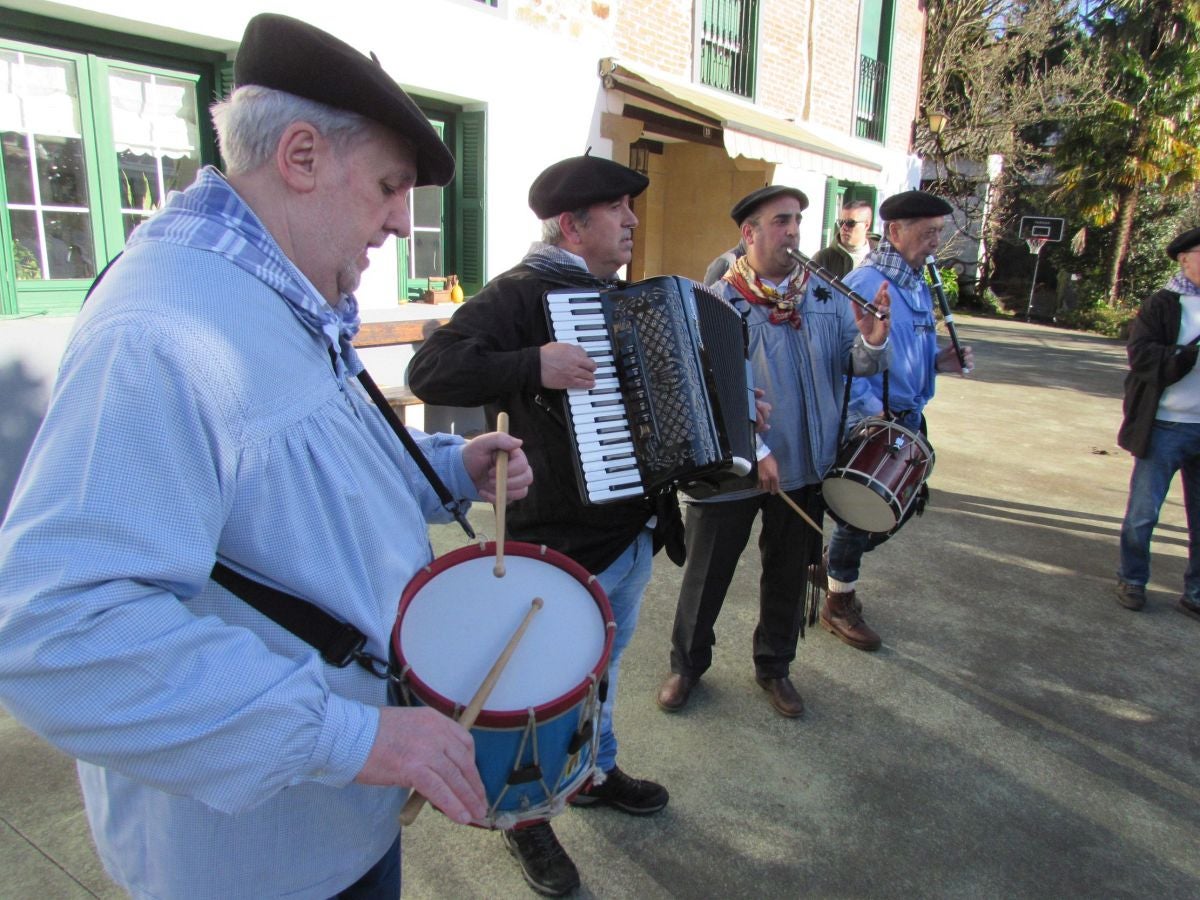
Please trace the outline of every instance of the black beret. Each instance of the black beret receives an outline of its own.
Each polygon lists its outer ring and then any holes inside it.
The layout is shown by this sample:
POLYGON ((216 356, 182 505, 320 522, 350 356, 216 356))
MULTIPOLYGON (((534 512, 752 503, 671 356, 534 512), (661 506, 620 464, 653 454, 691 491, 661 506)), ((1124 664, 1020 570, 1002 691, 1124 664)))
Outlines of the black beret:
POLYGON ((879 210, 880 218, 885 221, 893 221, 906 219, 927 218, 950 215, 952 208, 945 200, 931 194, 916 190, 911 190, 890 196, 881 204, 879 210))
POLYGON ((1191 249, 1200 244, 1200 228, 1193 228, 1181 234, 1171 241, 1167 248, 1167 253, 1172 260, 1177 260, 1178 255, 1183 252, 1191 249))
POLYGON ((285 92, 358 114, 397 132, 412 143, 416 155, 417 185, 445 185, 454 177, 455 159, 421 110, 375 59, 366 56, 335 37, 304 22, 286 16, 268 13, 254 16, 247 25, 233 65, 235 86, 256 85, 285 92))
POLYGON ((793 197, 799 201, 801 211, 807 209, 809 202, 807 196, 801 191, 795 188, 781 185, 770 185, 753 191, 737 202, 731 210, 730 215, 738 226, 747 218, 762 204, 780 195, 785 195, 793 197))
POLYGON ((644 191, 650 181, 645 175, 613 161, 585 154, 556 162, 536 177, 529 190, 529 206, 540 219, 545 220, 564 212, 579 210, 597 203, 625 196, 636 197, 644 191))

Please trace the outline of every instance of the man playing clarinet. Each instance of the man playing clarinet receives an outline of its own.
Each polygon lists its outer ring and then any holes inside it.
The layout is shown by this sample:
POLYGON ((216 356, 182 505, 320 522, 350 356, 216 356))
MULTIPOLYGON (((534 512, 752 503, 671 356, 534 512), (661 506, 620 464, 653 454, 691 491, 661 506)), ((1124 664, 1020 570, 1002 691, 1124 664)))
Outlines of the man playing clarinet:
POLYGON ((800 633, 807 566, 821 554, 819 483, 838 452, 844 373, 850 365, 859 376, 875 373, 887 365, 888 293, 882 286, 874 298, 884 318, 873 318, 806 275, 794 257, 806 195, 793 187, 762 187, 739 201, 730 212, 748 249, 710 289, 735 306, 747 322, 754 381, 772 405, 770 430, 764 433, 756 480, 744 488, 687 506, 686 527, 687 559, 673 628, 669 675, 658 693, 658 705, 668 713, 682 709, 697 681, 711 665, 715 623, 756 517, 762 513, 760 613, 752 644, 755 678, 780 716, 801 717, 805 704, 788 676, 800 633))
MULTIPOLYGON (((933 300, 923 274, 923 265, 939 244, 945 217, 952 209, 944 200, 930 194, 914 190, 891 196, 880 205, 880 217, 885 223, 884 238, 863 264, 844 278, 847 286, 866 296, 886 285, 892 298, 892 355, 886 376, 853 379, 848 425, 852 429, 862 418, 883 416, 916 433, 927 434, 923 410, 933 395, 936 373, 969 371, 974 365, 971 347, 961 347, 961 362, 956 347, 938 348, 933 300), (885 377, 887 406, 885 410, 885 377)), ((858 649, 872 651, 880 647, 880 636, 865 623, 856 590, 862 556, 895 532, 870 533, 839 523, 835 525, 827 556, 828 588, 819 618, 823 626, 841 640, 858 649)), ((921 510, 923 497, 909 507, 908 515, 921 510)))
MULTIPOLYGON (((512 434, 521 438, 536 480, 527 497, 512 504, 507 513, 509 534, 513 539, 546 545, 568 556, 596 575, 610 602, 617 626, 609 662, 607 696, 602 705, 597 766, 606 778, 572 800, 573 805, 607 805, 631 815, 650 815, 667 806, 668 791, 654 782, 632 778, 616 766, 617 742, 611 721, 621 654, 634 633, 644 590, 651 576, 653 553, 679 515, 673 492, 657 503, 640 497, 594 506, 584 505, 576 486, 574 454, 560 396, 565 389, 594 387, 596 365, 579 345, 551 339, 542 295, 551 289, 569 287, 593 291, 618 286, 617 271, 632 259, 632 230, 639 224, 630 204, 649 185, 646 176, 610 160, 586 155, 556 162, 536 178, 529 192, 530 207, 542 223, 542 237, 515 267, 495 278, 456 312, 452 320, 428 338, 409 365, 410 388, 425 402, 462 406, 482 405, 493 427, 500 410, 509 413, 512 434), (658 530, 650 530, 657 513, 658 530)), ((547 821, 504 832, 504 839, 534 891, 549 896, 563 896, 579 886, 580 876, 547 821)))

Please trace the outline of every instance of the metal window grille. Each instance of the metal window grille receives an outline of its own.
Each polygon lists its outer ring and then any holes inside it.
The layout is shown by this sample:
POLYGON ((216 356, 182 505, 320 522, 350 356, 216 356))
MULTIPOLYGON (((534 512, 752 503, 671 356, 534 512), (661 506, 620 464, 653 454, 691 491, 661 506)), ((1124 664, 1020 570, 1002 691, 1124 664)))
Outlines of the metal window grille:
POLYGON ((886 95, 888 65, 865 55, 860 57, 860 67, 856 119, 856 132, 858 137, 881 142, 884 137, 884 99, 886 95))
POLYGON ((699 42, 699 82, 749 99, 754 97, 757 49, 758 0, 703 0, 699 42))

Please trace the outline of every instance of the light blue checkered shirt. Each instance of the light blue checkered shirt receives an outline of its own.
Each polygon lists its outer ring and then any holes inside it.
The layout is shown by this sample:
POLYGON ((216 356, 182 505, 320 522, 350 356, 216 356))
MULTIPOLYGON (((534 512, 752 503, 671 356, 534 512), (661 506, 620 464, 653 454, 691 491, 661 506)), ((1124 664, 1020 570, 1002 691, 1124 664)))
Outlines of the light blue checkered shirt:
MULTIPOLYGON (((385 685, 356 666, 333 670, 308 646, 208 580, 215 559, 314 602, 367 633, 371 652, 385 656, 400 592, 431 556, 425 523, 449 518, 380 415, 349 377, 358 364, 348 341, 357 318, 350 297, 332 311, 282 253, 223 179, 208 171, 134 235, 75 323, 42 429, 34 442, 0 533, 0 699, 15 717, 78 759, 86 806, 101 857, 113 878, 138 897, 329 897, 362 875, 394 841, 403 791, 352 784, 373 742, 385 685), (341 363, 332 367, 328 348, 337 346, 341 363)), ((476 496, 461 462, 461 438, 416 436, 455 496, 476 496)))

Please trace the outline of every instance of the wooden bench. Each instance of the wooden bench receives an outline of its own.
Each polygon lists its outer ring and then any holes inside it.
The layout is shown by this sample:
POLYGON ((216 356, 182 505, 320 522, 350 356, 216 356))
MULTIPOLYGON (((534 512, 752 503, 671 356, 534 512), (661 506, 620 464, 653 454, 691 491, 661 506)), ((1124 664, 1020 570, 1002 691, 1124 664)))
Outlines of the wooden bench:
MULTIPOLYGON (((381 391, 391 407, 397 414, 402 422, 418 428, 422 428, 423 422, 408 422, 406 416, 406 408, 416 406, 423 406, 423 402, 409 389, 404 386, 395 386, 393 387, 382 387, 381 391)), ((419 418, 423 420, 423 415, 419 418)))
MULTIPOLYGON (((448 318, 420 320, 364 323, 355 338, 354 345, 358 349, 420 343, 434 330, 447 322, 448 318)), ((406 385, 386 386, 380 385, 380 389, 390 405, 404 423, 420 429, 424 428, 424 404, 406 385)))

